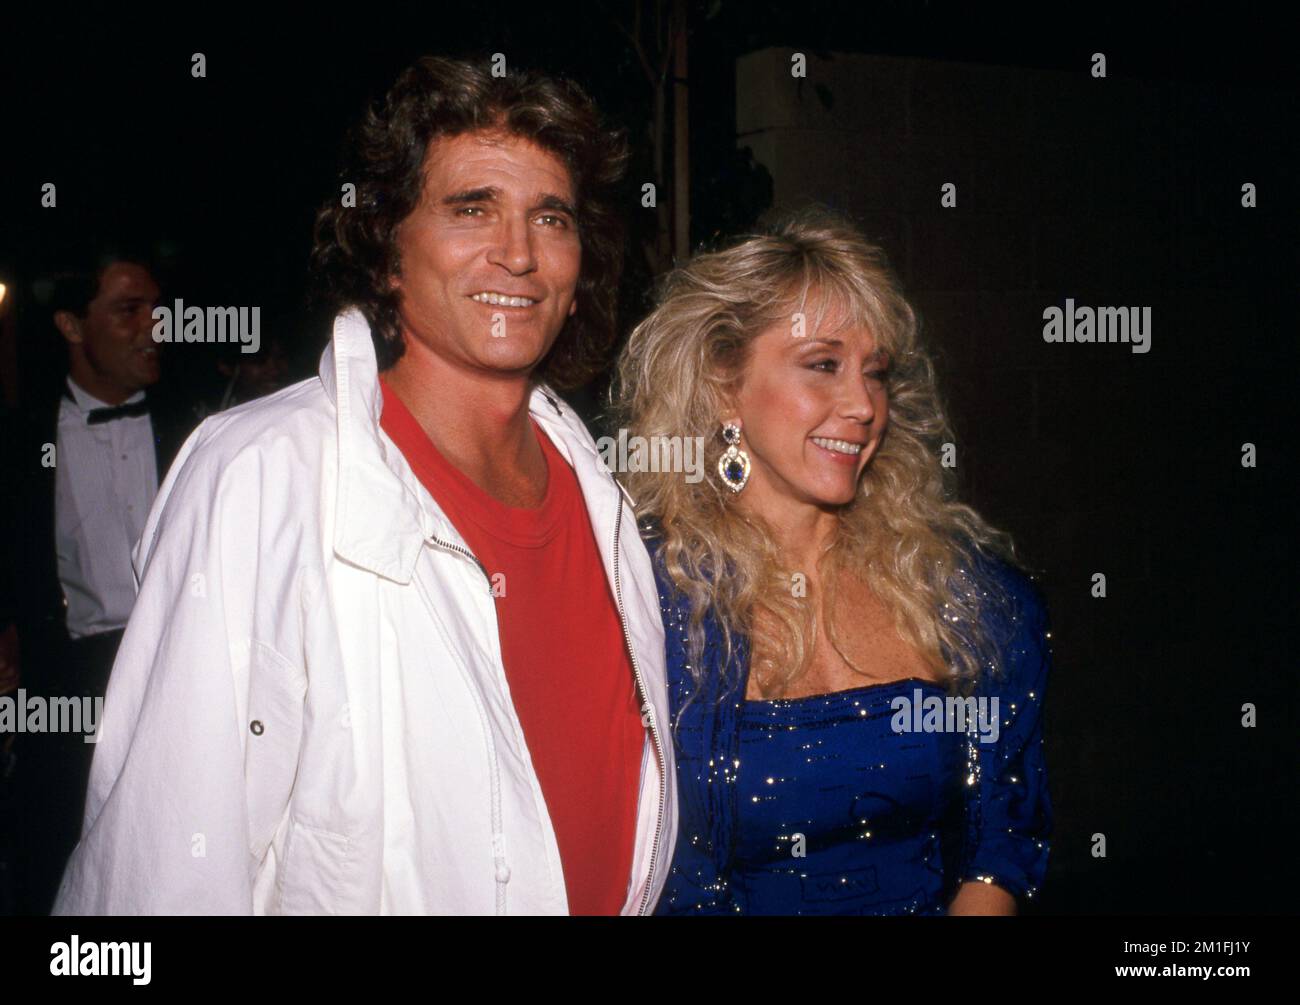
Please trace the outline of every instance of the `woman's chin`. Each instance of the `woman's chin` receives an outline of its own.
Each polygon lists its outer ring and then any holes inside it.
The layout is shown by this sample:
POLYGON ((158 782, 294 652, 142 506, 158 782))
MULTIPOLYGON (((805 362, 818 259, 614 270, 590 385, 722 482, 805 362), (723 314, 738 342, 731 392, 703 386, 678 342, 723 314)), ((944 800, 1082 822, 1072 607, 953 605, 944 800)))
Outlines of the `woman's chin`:
POLYGON ((832 487, 823 485, 809 486, 805 493, 806 500, 822 509, 841 508, 853 502, 857 495, 856 485, 845 487, 832 487))

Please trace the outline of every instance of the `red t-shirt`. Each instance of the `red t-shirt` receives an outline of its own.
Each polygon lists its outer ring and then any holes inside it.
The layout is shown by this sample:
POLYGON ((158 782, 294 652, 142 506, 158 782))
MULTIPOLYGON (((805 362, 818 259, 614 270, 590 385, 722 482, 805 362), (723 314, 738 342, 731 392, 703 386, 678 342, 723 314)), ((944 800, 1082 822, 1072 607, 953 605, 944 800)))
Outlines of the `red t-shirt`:
POLYGON ((626 899, 632 862, 644 734, 634 676, 620 620, 576 475, 542 430, 532 423, 549 466, 546 496, 538 509, 508 507, 488 495, 439 453, 410 412, 381 379, 384 403, 381 424, 493 579, 504 668, 511 695, 556 834, 571 914, 616 915, 626 899))

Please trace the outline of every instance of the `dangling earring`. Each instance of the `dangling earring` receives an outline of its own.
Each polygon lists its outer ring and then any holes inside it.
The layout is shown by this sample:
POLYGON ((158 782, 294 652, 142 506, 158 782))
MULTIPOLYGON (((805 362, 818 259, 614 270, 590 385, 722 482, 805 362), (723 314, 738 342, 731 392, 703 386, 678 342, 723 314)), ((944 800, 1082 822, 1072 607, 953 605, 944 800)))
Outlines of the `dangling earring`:
POLYGON ((750 473, 750 461, 748 455, 737 447, 741 438, 741 426, 725 422, 723 426, 723 436, 729 447, 719 458, 718 471, 723 483, 734 493, 738 493, 746 486, 750 473))

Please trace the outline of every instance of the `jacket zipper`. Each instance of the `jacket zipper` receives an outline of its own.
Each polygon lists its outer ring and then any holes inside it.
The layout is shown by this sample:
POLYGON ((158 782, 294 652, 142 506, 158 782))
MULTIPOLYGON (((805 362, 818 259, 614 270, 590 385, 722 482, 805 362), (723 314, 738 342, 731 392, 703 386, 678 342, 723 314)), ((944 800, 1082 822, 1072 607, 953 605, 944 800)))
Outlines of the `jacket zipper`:
POLYGON ((667 783, 664 754, 653 712, 630 639, 630 635, 623 605, 619 572, 619 546, 623 500, 622 491, 616 483, 618 508, 616 514, 613 559, 615 593, 619 616, 642 704, 642 713, 647 717, 658 760, 657 768, 660 778, 660 787, 658 812, 645 891, 637 912, 638 916, 644 916, 652 888, 665 808, 667 783))
MULTIPOLYGON (((466 671, 466 682, 478 712, 492 764, 490 765, 491 803, 491 825, 493 832, 493 856, 495 868, 494 877, 496 884, 496 913, 503 916, 506 912, 506 895, 504 885, 506 879, 502 878, 501 869, 506 866, 502 842, 504 837, 500 830, 502 823, 500 807, 500 788, 498 778, 497 755, 490 725, 481 701, 466 671)), ((434 543, 450 551, 464 555, 474 561, 483 573, 491 590, 491 578, 480 560, 468 550, 430 534, 426 537, 426 541, 434 543)))
MULTIPOLYGON (((637 915, 644 915, 652 888, 665 809, 667 784, 663 748, 634 650, 632 646, 621 593, 619 550, 623 499, 622 492, 615 483, 618 506, 616 513, 613 554, 615 596, 626 647, 630 657, 641 703, 642 711, 647 717, 657 756, 657 769, 660 779, 660 790, 655 831, 651 850, 650 865, 645 891, 637 915)), ((491 578, 481 561, 468 550, 430 535, 428 539, 441 546, 470 558, 482 571, 490 587, 491 578)))
POLYGON ((452 543, 443 541, 435 536, 429 535, 426 540, 439 545, 447 549, 461 554, 469 558, 479 567, 488 583, 489 591, 491 588, 491 578, 487 571, 485 566, 471 552, 452 543))

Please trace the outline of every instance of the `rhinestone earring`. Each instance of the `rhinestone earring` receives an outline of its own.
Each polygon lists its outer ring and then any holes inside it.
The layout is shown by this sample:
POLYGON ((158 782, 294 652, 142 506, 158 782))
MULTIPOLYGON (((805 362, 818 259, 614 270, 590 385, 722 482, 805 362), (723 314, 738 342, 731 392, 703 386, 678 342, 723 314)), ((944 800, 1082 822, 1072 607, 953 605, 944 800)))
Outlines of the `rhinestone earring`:
POLYGON ((741 427, 727 422, 723 427, 723 437, 729 446, 719 459, 718 472, 724 484, 734 493, 738 493, 746 486, 750 473, 750 460, 747 454, 738 447, 741 437, 741 427))

